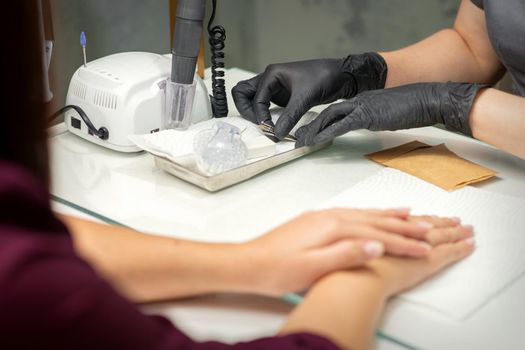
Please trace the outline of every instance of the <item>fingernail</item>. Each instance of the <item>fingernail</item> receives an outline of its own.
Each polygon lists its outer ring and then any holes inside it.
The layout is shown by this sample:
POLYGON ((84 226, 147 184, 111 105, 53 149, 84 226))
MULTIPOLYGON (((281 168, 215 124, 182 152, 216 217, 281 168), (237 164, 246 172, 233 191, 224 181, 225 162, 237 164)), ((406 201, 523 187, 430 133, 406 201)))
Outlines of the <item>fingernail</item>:
POLYGON ((432 248, 433 247, 429 244, 425 242, 421 242, 418 244, 426 250, 424 251, 428 251, 427 252, 431 250, 432 248))
POLYGON ((407 207, 399 207, 401 208, 396 208, 395 211, 396 211, 403 214, 409 214, 411 210, 411 208, 407 207))
POLYGON ((476 242, 474 238, 468 238, 462 241, 466 242, 465 243, 473 247, 477 246, 476 245, 476 242))
POLYGON ((461 218, 457 217, 452 217, 451 219, 454 223, 459 224, 461 223, 461 218))
POLYGON ((432 229, 433 227, 434 229, 434 225, 431 223, 423 221, 419 221, 418 223, 417 221, 417 225, 428 230, 432 229))
POLYGON ((368 258, 373 258, 378 257, 382 255, 384 251, 384 245, 381 243, 376 241, 373 241, 365 243, 364 248, 363 248, 365 253, 368 258))
POLYGON ((463 225, 462 227, 467 230, 470 231, 474 231, 474 229, 473 225, 463 225))

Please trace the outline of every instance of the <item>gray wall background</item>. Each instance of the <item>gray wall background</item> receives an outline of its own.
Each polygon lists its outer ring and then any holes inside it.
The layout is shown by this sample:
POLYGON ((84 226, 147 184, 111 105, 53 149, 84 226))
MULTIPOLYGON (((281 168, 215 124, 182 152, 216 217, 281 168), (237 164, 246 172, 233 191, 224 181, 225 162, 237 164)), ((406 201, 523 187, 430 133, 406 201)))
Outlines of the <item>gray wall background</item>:
MULTIPOLYGON (((392 50, 414 42, 442 28, 452 25, 460 0, 244 0, 218 0, 218 11, 215 22, 226 26, 227 32, 226 64, 230 67, 239 67, 258 72, 270 63, 324 57, 339 57, 371 50, 392 50)), ((88 38, 88 59, 92 60, 112 53, 135 50, 162 53, 170 52, 168 0, 51 0, 55 33, 55 48, 51 67, 56 105, 64 104, 69 79, 77 67, 82 64, 82 53, 79 44, 79 32, 84 30, 88 38)))

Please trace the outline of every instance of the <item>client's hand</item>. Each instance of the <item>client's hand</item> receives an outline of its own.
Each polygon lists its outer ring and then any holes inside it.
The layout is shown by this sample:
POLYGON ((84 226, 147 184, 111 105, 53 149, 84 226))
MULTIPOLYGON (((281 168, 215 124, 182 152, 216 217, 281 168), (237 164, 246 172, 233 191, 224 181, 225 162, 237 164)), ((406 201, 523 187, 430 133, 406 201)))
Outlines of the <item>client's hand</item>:
POLYGON ((335 271, 361 266, 385 253, 396 256, 425 257, 432 247, 423 241, 430 237, 435 244, 436 237, 467 237, 472 234, 470 230, 461 227, 458 220, 432 217, 410 217, 408 209, 375 210, 332 209, 307 213, 275 229, 269 233, 245 245, 247 262, 254 274, 250 280, 254 283, 253 287, 257 292, 272 295, 301 290, 309 286, 325 275, 335 271))
POLYGON ((468 227, 457 226, 452 228, 443 228, 431 230, 431 235, 435 241, 441 243, 430 250, 425 258, 414 259, 386 256, 369 262, 365 267, 351 270, 335 272, 323 278, 313 286, 303 301, 293 312, 281 331, 281 335, 307 331, 325 336, 333 341, 342 348, 355 349, 371 349, 373 334, 386 301, 389 297, 413 286, 428 278, 446 266, 465 257, 474 250, 474 242, 472 238, 472 229, 468 227))
MULTIPOLYGON (((475 247, 474 239, 471 237, 465 239, 466 235, 458 231, 459 227, 455 232, 442 235, 434 233, 443 243, 436 246, 423 259, 411 259, 391 257, 386 256, 369 263, 368 267, 375 277, 379 279, 384 287, 385 292, 387 297, 393 296, 418 284, 433 275, 447 266, 464 258, 474 251, 475 247)), ((455 230, 449 230, 450 233, 455 230)))

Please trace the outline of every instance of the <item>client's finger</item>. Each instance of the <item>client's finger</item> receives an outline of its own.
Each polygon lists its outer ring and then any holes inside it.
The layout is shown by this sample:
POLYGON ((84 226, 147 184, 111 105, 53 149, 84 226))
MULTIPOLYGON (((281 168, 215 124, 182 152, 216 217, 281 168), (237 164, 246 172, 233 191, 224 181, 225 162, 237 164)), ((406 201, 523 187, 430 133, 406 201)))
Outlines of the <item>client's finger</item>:
POLYGON ((430 223, 436 228, 452 227, 460 225, 461 221, 460 218, 454 217, 449 218, 447 217, 442 217, 426 215, 424 216, 411 216, 407 219, 410 221, 419 222, 426 222, 430 223))
POLYGON ((461 226, 442 228, 432 230, 428 233, 426 237, 426 241, 430 244, 434 246, 446 243, 452 243, 472 237, 474 233, 473 227, 469 225, 467 226, 461 226))
POLYGON ((434 272, 436 272, 447 266, 464 258, 470 254, 475 250, 475 242, 473 238, 467 238, 467 239, 459 241, 455 243, 449 243, 445 244, 435 247, 429 255, 430 260, 432 264, 432 268, 434 272))
POLYGON ((385 250, 384 245, 380 242, 372 240, 366 240, 346 239, 334 243, 328 246, 313 251, 308 254, 308 260, 307 264, 311 265, 319 274, 323 275, 327 273, 344 269, 353 268, 362 266, 373 259, 383 255, 385 250))

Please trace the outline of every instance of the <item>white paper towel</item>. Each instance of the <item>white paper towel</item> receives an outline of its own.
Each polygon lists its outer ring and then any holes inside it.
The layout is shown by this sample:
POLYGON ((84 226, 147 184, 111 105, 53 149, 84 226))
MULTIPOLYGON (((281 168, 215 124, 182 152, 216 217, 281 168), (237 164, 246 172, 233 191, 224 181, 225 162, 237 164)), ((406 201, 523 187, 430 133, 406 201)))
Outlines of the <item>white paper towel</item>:
POLYGON ((472 255, 452 266, 416 288, 401 295, 403 299, 441 311, 458 320, 466 319, 525 271, 525 201, 514 197, 506 196, 471 187, 467 187, 453 192, 448 192, 417 178, 394 169, 388 168, 363 181, 326 203, 322 207, 386 208, 405 207, 412 207, 412 213, 418 215, 427 214, 443 216, 457 216, 462 219, 462 223, 474 225, 477 248, 472 255))
MULTIPOLYGON (((217 121, 215 118, 192 125, 188 130, 164 130, 156 133, 141 135, 130 135, 128 138, 138 147, 150 153, 167 158, 175 162, 184 164, 189 159, 194 157, 193 140, 198 133, 204 130, 211 129, 217 121)), ((275 154, 279 151, 275 143, 268 138, 260 131, 256 125, 240 117, 234 116, 231 117, 221 118, 220 121, 238 127, 242 132, 241 136, 247 147, 248 151, 248 159, 252 159, 271 156, 275 154)), ((289 149, 293 149, 293 144, 285 142, 289 149)))

